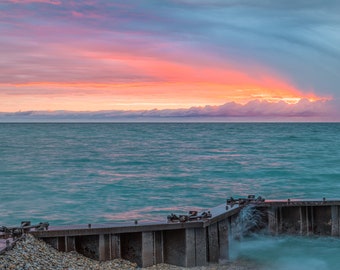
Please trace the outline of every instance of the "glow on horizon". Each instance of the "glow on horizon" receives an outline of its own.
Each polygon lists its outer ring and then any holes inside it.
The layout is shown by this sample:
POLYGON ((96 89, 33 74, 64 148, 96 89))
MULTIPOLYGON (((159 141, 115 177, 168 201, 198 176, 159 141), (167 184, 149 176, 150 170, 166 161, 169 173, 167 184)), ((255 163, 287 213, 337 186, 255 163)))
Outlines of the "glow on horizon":
POLYGON ((240 104, 244 104, 253 100, 273 102, 283 101, 289 104, 297 104, 302 98, 311 101, 324 100, 325 98, 316 96, 312 94, 302 94, 294 89, 278 90, 273 91, 270 89, 248 86, 230 86, 221 84, 205 83, 159 83, 152 83, 102 84, 94 83, 32 83, 15 85, 22 93, 15 95, 2 95, 1 108, 2 112, 10 112, 32 110, 59 110, 82 111, 117 110, 140 110, 163 109, 175 109, 211 105, 220 105, 227 102, 234 102, 240 104), (31 91, 38 91, 32 95, 31 91), (42 92, 45 94, 38 94, 42 92))
POLYGON ((110 63, 120 60, 137 74, 142 74, 142 78, 137 80, 110 81, 109 75, 101 78, 100 70, 89 78, 82 77, 83 81, 76 81, 71 78, 64 79, 61 74, 57 74, 54 81, 43 80, 39 81, 32 81, 26 79, 13 83, 0 83, 1 97, 1 112, 11 112, 33 110, 59 110, 82 111, 117 110, 140 110, 163 109, 175 109, 211 105, 219 105, 229 102, 244 104, 253 100, 273 102, 283 101, 290 104, 295 104, 302 99, 313 101, 326 99, 311 93, 306 93, 290 84, 277 75, 258 65, 256 72, 243 71, 226 64, 221 65, 210 63, 206 66, 200 65, 196 66, 190 63, 180 63, 158 58, 149 58, 116 54, 110 56, 96 55, 96 61, 101 58, 110 63))

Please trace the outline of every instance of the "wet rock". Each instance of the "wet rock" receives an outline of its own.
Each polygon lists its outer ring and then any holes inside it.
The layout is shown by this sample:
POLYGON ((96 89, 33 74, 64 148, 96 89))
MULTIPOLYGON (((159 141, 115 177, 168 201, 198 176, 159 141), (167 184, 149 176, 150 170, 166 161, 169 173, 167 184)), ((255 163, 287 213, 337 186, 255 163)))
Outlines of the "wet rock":
POLYGON ((60 252, 51 247, 44 242, 36 239, 32 235, 28 235, 22 240, 17 242, 13 249, 0 256, 0 269, 3 270, 46 270, 96 270, 125 269, 137 269, 137 264, 120 259, 104 262, 99 262, 85 257, 75 252, 63 253, 65 252, 60 252))

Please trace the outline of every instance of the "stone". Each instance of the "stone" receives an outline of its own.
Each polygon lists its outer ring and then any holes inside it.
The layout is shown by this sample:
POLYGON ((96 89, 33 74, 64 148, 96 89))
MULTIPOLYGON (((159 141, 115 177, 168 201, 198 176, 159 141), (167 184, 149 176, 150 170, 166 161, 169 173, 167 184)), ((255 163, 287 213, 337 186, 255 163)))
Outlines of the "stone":
MULTIPOLYGON (((58 251, 44 242, 36 239, 31 235, 29 233, 26 237, 18 241, 17 242, 13 249, 5 252, 5 254, 0 255, 0 269, 3 270, 56 270, 129 270, 135 269, 146 270, 180 270, 189 269, 189 268, 180 267, 166 264, 160 264, 145 268, 139 269, 136 264, 122 259, 117 259, 110 261, 99 262, 88 258, 74 251, 68 252, 67 253, 58 251)), ((226 269, 231 270, 255 270, 260 268, 253 264, 254 263, 240 262, 232 262, 225 265, 217 265, 217 264, 201 267, 196 267, 190 268, 190 270, 211 270, 215 269, 222 270, 226 269)))

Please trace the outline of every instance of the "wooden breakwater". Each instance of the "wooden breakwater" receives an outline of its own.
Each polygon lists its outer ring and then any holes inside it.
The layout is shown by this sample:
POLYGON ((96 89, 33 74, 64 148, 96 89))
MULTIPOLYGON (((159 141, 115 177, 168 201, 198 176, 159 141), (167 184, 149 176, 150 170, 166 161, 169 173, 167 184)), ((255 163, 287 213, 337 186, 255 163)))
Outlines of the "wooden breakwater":
POLYGON ((88 257, 99 260, 108 260, 116 258, 123 258, 135 262, 140 266, 144 267, 160 263, 166 263, 188 267, 200 265, 205 265, 209 262, 217 262, 221 259, 228 259, 228 230, 230 226, 231 218, 237 214, 241 208, 237 205, 227 210, 224 204, 210 210, 211 217, 206 219, 201 219, 185 222, 137 222, 106 224, 98 224, 71 226, 60 226, 56 227, 50 226, 48 230, 30 232, 35 236, 42 239, 57 249, 63 251, 76 251, 88 257))
POLYGON ((259 208, 267 212, 268 222, 267 220, 268 229, 271 234, 284 234, 307 235, 305 236, 314 235, 331 236, 340 237, 340 200, 323 198, 322 200, 271 200, 267 201, 261 206, 259 208))
POLYGON ((256 213, 260 213, 259 226, 247 227, 252 230, 263 230, 274 235, 280 234, 340 236, 340 200, 328 200, 324 199, 318 200, 268 200, 264 201, 250 199, 227 200, 227 204, 220 205, 210 210, 211 215, 207 218, 177 221, 151 222, 133 222, 106 224, 93 224, 66 226, 49 226, 47 230, 31 230, 30 233, 45 241, 60 251, 76 251, 88 257, 98 260, 109 260, 117 258, 122 258, 135 262, 140 266, 144 267, 160 263, 165 263, 188 267, 201 266, 226 260, 229 258, 230 240, 234 237, 240 225, 238 221, 244 210, 248 208, 256 209, 256 213))

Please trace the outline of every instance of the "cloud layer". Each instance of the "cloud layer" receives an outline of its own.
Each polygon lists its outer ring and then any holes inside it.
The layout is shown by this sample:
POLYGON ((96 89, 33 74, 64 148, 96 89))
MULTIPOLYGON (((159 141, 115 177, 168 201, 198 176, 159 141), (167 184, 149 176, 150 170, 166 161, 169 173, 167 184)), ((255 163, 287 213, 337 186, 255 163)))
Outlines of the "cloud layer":
POLYGON ((339 119, 332 109, 332 106, 329 101, 319 101, 311 102, 305 99, 295 104, 289 104, 282 101, 276 103, 256 100, 243 105, 232 102, 217 106, 193 107, 185 109, 146 110, 124 111, 115 110, 111 111, 83 112, 57 111, 52 112, 36 111, 31 111, 11 113, 0 113, 0 121, 50 121, 127 121, 161 121, 185 119, 186 120, 199 119, 197 120, 213 119, 216 121, 225 121, 245 119, 249 121, 256 120, 276 121, 281 119, 283 121, 338 121, 339 119))
POLYGON ((331 99, 338 101, 340 97, 339 89, 340 81, 338 74, 340 67, 340 2, 335 0, 326 1, 318 0, 306 1, 194 0, 142 0, 138 1, 126 0, 109 1, 99 0, 6 0, 0 2, 0 111, 53 110, 109 110, 158 109, 205 106, 211 109, 220 104, 234 102, 242 104, 242 111, 257 104, 254 100, 273 102, 269 107, 284 107, 283 103, 293 103, 306 99, 310 101, 331 99))

